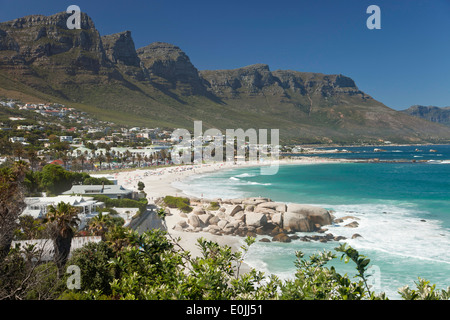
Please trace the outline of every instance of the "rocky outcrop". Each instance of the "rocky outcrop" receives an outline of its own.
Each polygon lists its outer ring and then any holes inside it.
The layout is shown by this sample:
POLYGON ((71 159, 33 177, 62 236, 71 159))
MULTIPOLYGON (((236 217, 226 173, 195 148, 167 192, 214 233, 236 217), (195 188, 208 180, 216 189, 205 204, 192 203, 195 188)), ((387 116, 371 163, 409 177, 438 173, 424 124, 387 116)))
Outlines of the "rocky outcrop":
POLYGON ((130 31, 124 31, 124 32, 108 35, 102 37, 103 46, 105 50, 106 55, 111 62, 116 63, 121 63, 125 65, 130 66, 140 67, 140 60, 137 55, 133 39, 132 39, 130 31))
POLYGON ((69 14, 63 12, 50 16, 34 15, 21 18, 6 22, 0 23, 0 50, 14 51, 6 55, 0 55, 0 65, 14 65, 21 64, 27 66, 31 64, 38 66, 47 66, 58 67, 58 62, 61 69, 73 68, 98 72, 100 67, 108 65, 100 35, 90 17, 82 12, 81 17, 81 30, 68 30, 66 24, 69 14), (67 54, 63 57, 61 56, 56 62, 48 58, 56 55, 67 54))
POLYGON ((166 89, 180 89, 184 95, 198 94, 206 91, 203 85, 203 81, 200 77, 198 71, 191 62, 188 56, 178 47, 169 43, 159 42, 155 42, 137 50, 137 54, 143 66, 148 72, 154 81, 166 89))
POLYGON ((207 232, 217 235, 233 235, 245 237, 247 236, 266 235, 272 238, 262 238, 266 241, 288 242, 299 239, 303 241, 338 241, 346 238, 342 237, 336 237, 326 232, 325 226, 333 223, 333 218, 328 210, 316 206, 297 204, 287 204, 273 201, 267 198, 256 197, 241 199, 214 199, 215 209, 210 211, 210 200, 191 199, 190 202, 194 207, 191 213, 187 215, 179 213, 184 219, 173 228, 177 230, 196 232, 207 232), (306 235, 302 237, 294 234, 298 232, 317 232, 318 234, 311 236, 306 235))
POLYGON ((434 106, 426 106, 416 105, 404 110, 400 111, 407 114, 433 122, 439 123, 450 127, 450 107, 442 107, 442 108, 434 106))
POLYGON ((324 97, 340 94, 361 95, 359 96, 367 98, 369 97, 359 90, 352 79, 341 75, 327 75, 315 73, 305 73, 288 70, 282 70, 270 71, 269 66, 265 64, 257 64, 231 70, 212 70, 201 71, 200 74, 205 80, 209 90, 220 97, 236 98, 243 94, 253 96, 262 95, 268 95, 284 97, 290 96, 285 90, 290 90, 305 95, 320 94, 324 97))

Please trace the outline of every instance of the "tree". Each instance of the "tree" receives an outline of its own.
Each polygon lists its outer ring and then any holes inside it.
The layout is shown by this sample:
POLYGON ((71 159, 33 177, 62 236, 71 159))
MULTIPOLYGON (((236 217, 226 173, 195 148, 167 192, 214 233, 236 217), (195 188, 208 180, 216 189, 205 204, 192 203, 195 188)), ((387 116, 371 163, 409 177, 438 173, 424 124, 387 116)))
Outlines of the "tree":
POLYGON ((41 182, 42 186, 47 192, 51 194, 55 194, 55 195, 68 190, 71 188, 72 184, 70 177, 70 173, 62 167, 58 165, 52 164, 44 166, 41 172, 41 182))
POLYGON ((109 215, 103 215, 101 212, 96 216, 89 220, 89 229, 94 235, 103 237, 102 238, 103 241, 104 239, 105 241, 104 236, 111 224, 110 222, 109 215))
POLYGON ((61 202, 55 206, 50 205, 45 220, 45 222, 49 224, 50 228, 50 234, 54 244, 54 248, 55 252, 54 256, 54 260, 60 272, 61 272, 66 263, 71 247, 71 242, 77 228, 79 221, 77 208, 74 207, 67 203, 61 202))
POLYGON ((141 181, 139 181, 138 184, 138 189, 139 191, 143 191, 145 187, 145 184, 141 181))
POLYGON ((0 262, 5 258, 9 251, 14 235, 14 231, 17 225, 17 219, 25 207, 25 190, 24 181, 26 173, 28 170, 28 165, 22 161, 18 161, 11 167, 7 167, 0 169, 0 262))
POLYGON ((36 151, 32 149, 31 149, 27 152, 27 156, 31 166, 31 170, 34 171, 36 168, 36 164, 38 164, 39 160, 38 156, 36 151))
POLYGON ((94 290, 102 287, 102 293, 107 295, 111 294, 110 284, 113 279, 113 274, 109 262, 114 256, 114 253, 111 247, 105 242, 102 241, 98 243, 92 242, 88 243, 81 248, 74 250, 72 256, 68 262, 69 265, 77 265, 81 270, 82 290, 94 290))

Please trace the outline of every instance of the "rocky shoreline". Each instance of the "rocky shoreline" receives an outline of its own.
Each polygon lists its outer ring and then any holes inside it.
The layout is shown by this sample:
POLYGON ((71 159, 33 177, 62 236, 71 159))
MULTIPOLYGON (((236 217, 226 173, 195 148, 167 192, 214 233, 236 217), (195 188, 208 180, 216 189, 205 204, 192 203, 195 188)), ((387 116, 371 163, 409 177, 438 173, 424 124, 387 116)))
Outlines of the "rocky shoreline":
MULTIPOLYGON (((328 232, 327 226, 336 223, 344 223, 348 219, 358 219, 350 216, 336 219, 331 211, 320 207, 302 204, 275 202, 268 198, 260 197, 252 197, 240 199, 216 199, 210 200, 194 198, 189 198, 189 203, 193 210, 188 213, 176 208, 169 208, 161 197, 156 202, 159 207, 163 207, 168 215, 179 215, 178 220, 172 229, 176 231, 193 232, 206 232, 216 236, 229 235, 243 237, 249 236, 254 237, 258 235, 263 236, 259 241, 268 242, 274 241, 283 242, 291 242, 292 240, 324 242, 346 240, 344 236, 335 236, 328 232), (299 236, 296 232, 315 233, 319 234, 299 236)), ((358 228, 358 221, 354 221, 342 226, 349 228, 358 228)), ((357 233, 352 238, 361 237, 357 233)))

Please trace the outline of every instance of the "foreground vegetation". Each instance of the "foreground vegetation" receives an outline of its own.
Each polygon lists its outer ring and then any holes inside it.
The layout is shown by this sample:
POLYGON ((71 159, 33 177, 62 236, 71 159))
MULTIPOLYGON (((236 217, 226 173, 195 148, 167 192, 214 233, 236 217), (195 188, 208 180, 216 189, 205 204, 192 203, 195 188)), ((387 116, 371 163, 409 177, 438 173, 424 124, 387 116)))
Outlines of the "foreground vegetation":
MULTIPOLYGON (((38 264, 31 264, 32 258, 41 255, 36 248, 12 248, 7 256, 0 264, 0 297, 4 299, 50 299, 73 300, 172 300, 189 299, 187 300, 220 299, 269 300, 311 299, 330 300, 388 300, 383 293, 374 293, 368 282, 370 277, 367 273, 370 260, 344 244, 334 250, 341 255, 341 259, 354 263, 357 270, 356 279, 340 274, 332 267, 327 266, 328 262, 338 257, 335 253, 324 251, 305 259, 303 252, 297 252, 295 263, 297 269, 291 280, 283 281, 273 275, 268 276, 254 269, 242 275, 241 266, 255 238, 247 238, 246 243, 239 251, 233 252, 230 247, 201 239, 197 240, 202 256, 194 257, 180 246, 177 239, 173 239, 164 231, 154 230, 141 234, 114 224, 102 237, 103 241, 96 243, 89 243, 81 248, 73 251, 72 257, 65 263, 68 271, 71 265, 79 267, 81 272, 79 286, 69 290, 72 274, 59 272, 59 260, 38 264)), ((416 290, 406 286, 399 291, 403 299, 411 300, 428 299, 437 300, 450 298, 450 288, 446 290, 438 290, 423 279, 419 279, 416 290)))
MULTIPOLYGON (((24 184, 26 169, 24 163, 18 162, 13 167, 0 169, 0 299, 15 300, 37 299, 84 300, 145 300, 149 299, 180 300, 226 299, 265 300, 317 299, 324 300, 387 300, 386 294, 374 292, 369 280, 370 259, 345 244, 335 248, 335 253, 328 251, 320 252, 307 258, 300 251, 296 253, 295 261, 296 271, 289 280, 282 280, 274 275, 267 275, 254 269, 245 273, 241 271, 247 252, 256 239, 248 237, 240 250, 233 253, 231 248, 201 238, 197 241, 201 254, 195 257, 166 232, 156 229, 141 234, 124 227, 122 223, 106 214, 93 218, 89 226, 93 234, 101 236, 101 241, 89 243, 73 251, 70 258, 71 241, 77 229, 78 219, 73 207, 63 203, 50 208, 48 217, 40 223, 32 222, 17 224, 24 205, 24 184), (46 252, 34 245, 10 246, 16 234, 38 234, 40 239, 48 239, 53 245, 53 257, 43 259, 46 252), (357 272, 355 277, 339 274, 335 268, 326 265, 332 260, 338 258, 338 253, 341 259, 354 264, 357 272), (75 270, 79 270, 78 278, 75 270)), ((427 281, 419 278, 415 290, 405 286, 399 290, 401 298, 409 300, 430 299, 435 300, 450 299, 450 287, 445 290, 439 290, 427 281)), ((165 222, 165 213, 162 209, 158 214, 165 222)))

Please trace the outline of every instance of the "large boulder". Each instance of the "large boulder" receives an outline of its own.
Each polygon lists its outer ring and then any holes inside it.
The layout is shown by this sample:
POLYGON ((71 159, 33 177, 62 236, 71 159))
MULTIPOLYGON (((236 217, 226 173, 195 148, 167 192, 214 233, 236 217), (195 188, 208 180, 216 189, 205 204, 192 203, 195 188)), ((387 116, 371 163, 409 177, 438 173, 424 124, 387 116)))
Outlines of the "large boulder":
POLYGON ((272 238, 272 241, 284 242, 288 243, 286 242, 291 242, 291 238, 287 235, 284 233, 280 233, 276 235, 272 238))
POLYGON ((277 202, 264 202, 257 205, 257 209, 259 210, 259 208, 265 208, 272 209, 279 212, 286 212, 287 208, 287 206, 285 203, 277 202))
POLYGON ((283 227, 283 214, 281 213, 277 213, 273 215, 272 216, 272 222, 276 225, 280 227, 283 227))
POLYGON ((357 228, 359 226, 358 222, 354 221, 348 224, 344 225, 344 227, 351 228, 357 228))
POLYGON ((246 213, 243 211, 241 211, 237 213, 233 216, 234 221, 235 220, 246 222, 245 221, 246 213))
POLYGON ((200 220, 198 215, 194 214, 190 214, 188 218, 188 222, 191 226, 195 228, 198 227, 203 227, 202 221, 200 220))
POLYGON ((217 225, 218 223, 221 219, 217 216, 212 216, 208 221, 209 224, 212 225, 217 225))
POLYGON ((314 224, 304 215, 300 213, 296 212, 291 212, 289 211, 284 213, 283 218, 283 228, 288 231, 291 232, 310 232, 314 231, 314 224))
POLYGON ((227 226, 228 222, 229 221, 224 220, 220 220, 217 224, 217 226, 221 228, 222 229, 223 229, 227 226))
POLYGON ((200 206, 196 207, 195 207, 192 212, 194 214, 198 215, 202 215, 206 214, 206 212, 204 208, 200 206))
POLYGON ((209 224, 209 220, 213 217, 213 215, 209 213, 205 214, 203 214, 198 216, 201 221, 204 225, 208 225, 209 224))
POLYGON ((236 206, 232 206, 228 208, 227 207, 226 213, 231 216, 233 216, 237 213, 244 210, 241 205, 234 205, 236 206))
POLYGON ((248 212, 246 215, 245 221, 247 226, 251 226, 257 228, 262 226, 266 224, 267 222, 267 216, 262 213, 252 212, 248 212))
POLYGON ((318 224, 322 226, 325 225, 332 225, 332 218, 329 212, 325 209, 320 207, 308 205, 300 204, 287 204, 287 212, 295 213, 303 216, 307 218, 314 224, 318 224))

